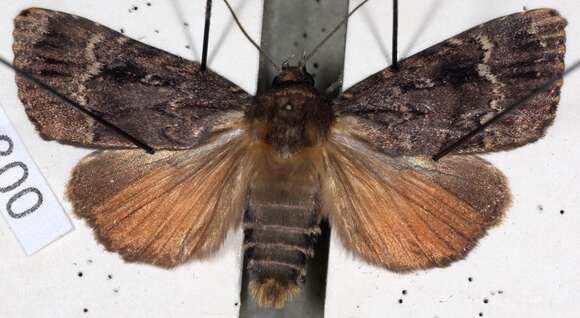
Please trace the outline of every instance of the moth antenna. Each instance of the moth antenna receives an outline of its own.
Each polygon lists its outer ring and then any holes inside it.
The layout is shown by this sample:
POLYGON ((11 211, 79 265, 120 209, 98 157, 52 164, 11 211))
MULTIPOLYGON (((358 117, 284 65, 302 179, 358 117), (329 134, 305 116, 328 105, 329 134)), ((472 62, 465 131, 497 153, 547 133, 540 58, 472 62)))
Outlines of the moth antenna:
POLYGON ((243 27, 240 22, 233 9, 227 0, 223 0, 228 8, 234 20, 244 35, 251 43, 260 53, 260 55, 266 59, 275 69, 279 71, 281 70, 280 68, 266 52, 262 50, 260 46, 252 39, 243 27))
POLYGON ((290 66, 289 65, 290 60, 294 58, 295 56, 295 54, 291 54, 289 57, 284 60, 282 64, 282 68, 290 66))
POLYGON ((205 71, 207 68, 208 45, 209 41, 209 36, 211 17, 212 4, 212 0, 207 0, 206 4, 205 21, 204 31, 203 44, 201 64, 201 71, 205 71))
POLYGON ((398 12, 398 0, 393 0, 393 24, 392 45, 392 65, 394 70, 399 70, 398 59, 398 12))
POLYGON ((305 56, 301 62, 301 64, 306 64, 307 61, 314 56, 315 53, 336 33, 348 20, 356 11, 366 3, 370 0, 364 0, 351 11, 331 32, 327 34, 325 38, 316 46, 314 48, 309 54, 305 55, 305 56))
POLYGON ((95 114, 83 106, 67 97, 54 88, 45 83, 26 72, 16 67, 2 57, 0 57, 0 63, 10 68, 19 75, 43 89, 58 98, 62 100, 77 110, 105 126, 143 150, 150 154, 154 154, 155 150, 143 141, 133 136, 119 127, 103 118, 95 114))
MULTIPOLYGON (((525 96, 502 111, 483 124, 444 148, 431 158, 435 161, 437 161, 463 145, 473 137, 488 127, 502 118, 509 113, 527 102, 538 94, 547 90, 552 87, 552 85, 562 79, 559 77, 551 80, 538 87, 525 96)), ((580 61, 578 61, 564 71, 562 78, 580 67, 580 61)))

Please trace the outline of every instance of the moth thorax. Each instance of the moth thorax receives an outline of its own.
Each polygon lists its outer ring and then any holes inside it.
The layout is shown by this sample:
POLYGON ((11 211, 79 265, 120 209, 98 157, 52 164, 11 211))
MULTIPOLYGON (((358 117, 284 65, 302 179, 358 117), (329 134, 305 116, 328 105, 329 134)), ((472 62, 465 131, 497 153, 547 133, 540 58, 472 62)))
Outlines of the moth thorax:
POLYGON ((275 150, 285 153, 294 153, 304 148, 319 145, 326 140, 333 116, 331 107, 318 93, 312 86, 303 84, 294 84, 278 87, 258 97, 257 106, 248 113, 253 133, 255 137, 272 146, 275 150))

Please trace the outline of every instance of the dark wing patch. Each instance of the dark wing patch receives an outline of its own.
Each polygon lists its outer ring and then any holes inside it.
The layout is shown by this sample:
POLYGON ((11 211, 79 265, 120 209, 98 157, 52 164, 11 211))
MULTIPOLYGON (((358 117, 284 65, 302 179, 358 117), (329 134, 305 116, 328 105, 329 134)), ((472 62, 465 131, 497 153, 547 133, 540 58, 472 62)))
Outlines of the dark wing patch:
MULTIPOLYGON (((400 69, 397 73, 390 68, 375 74, 347 90, 334 104, 339 123, 349 128, 354 135, 367 141, 385 153, 392 155, 433 155, 444 146, 471 131, 549 80, 561 78, 564 70, 565 32, 566 21, 554 10, 540 9, 511 15, 487 22, 428 49, 400 63, 400 69)), ((551 89, 539 94, 529 102, 486 129, 459 150, 464 153, 477 153, 509 149, 532 142, 542 137, 546 129, 554 120, 562 81, 558 81, 551 89)))
MULTIPOLYGON (((15 20, 14 41, 15 65, 52 86, 62 93, 157 149, 186 149, 201 143, 214 132, 229 128, 242 117, 243 112, 252 102, 252 97, 235 85, 211 71, 201 72, 199 64, 181 58, 126 37, 110 29, 83 18, 60 12, 34 8, 23 11, 15 20)), ((134 145, 24 79, 17 77, 19 95, 25 106, 28 115, 35 123, 44 138, 88 146, 112 148, 133 148, 134 145)))

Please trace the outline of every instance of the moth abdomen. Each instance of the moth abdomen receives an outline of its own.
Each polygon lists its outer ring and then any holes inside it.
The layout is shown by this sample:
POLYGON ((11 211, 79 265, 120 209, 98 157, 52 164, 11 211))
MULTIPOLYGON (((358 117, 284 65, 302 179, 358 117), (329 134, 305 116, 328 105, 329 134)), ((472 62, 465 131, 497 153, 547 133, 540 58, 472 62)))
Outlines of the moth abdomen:
MULTIPOLYGON (((285 245, 261 244, 256 244, 247 249, 246 253, 249 258, 248 268, 253 271, 265 273, 270 272, 270 273, 280 267, 286 270, 290 275, 287 282, 288 284, 296 282, 296 275, 299 279, 305 275, 305 264, 308 256, 304 248, 293 248, 293 246, 285 245)), ((277 277, 278 280, 283 280, 284 277, 277 277)))
POLYGON ((298 157, 287 161, 274 163, 265 160, 264 165, 273 164, 268 168, 259 171, 252 182, 247 210, 244 216, 244 244, 246 267, 248 272, 250 292, 259 306, 281 308, 299 292, 299 283, 305 279, 307 259, 313 256, 313 244, 320 231, 320 218, 314 198, 318 188, 313 168, 304 165, 298 157))
POLYGON ((285 227, 269 227, 265 229, 246 229, 244 246, 247 262, 246 268, 250 278, 250 290, 255 300, 260 306, 281 308, 299 292, 298 283, 304 280, 306 273, 306 263, 309 257, 313 257, 313 250, 312 246, 317 232, 311 229, 304 229, 285 227))

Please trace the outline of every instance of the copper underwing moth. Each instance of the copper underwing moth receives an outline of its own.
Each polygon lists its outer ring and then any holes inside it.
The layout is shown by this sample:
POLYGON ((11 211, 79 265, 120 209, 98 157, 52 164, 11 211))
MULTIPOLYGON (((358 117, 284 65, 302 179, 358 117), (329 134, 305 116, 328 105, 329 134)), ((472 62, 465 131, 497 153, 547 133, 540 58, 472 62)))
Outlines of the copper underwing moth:
POLYGON ((566 21, 554 10, 542 9, 517 13, 482 24, 400 62, 398 71, 389 68, 377 73, 332 99, 313 89, 313 79, 305 68, 285 65, 274 80, 272 90, 255 97, 211 71, 200 72, 200 65, 148 46, 84 18, 45 9, 27 9, 15 19, 14 65, 51 85, 70 98, 140 138, 158 151, 151 156, 25 79, 17 77, 19 95, 31 120, 45 139, 101 149, 82 160, 73 171, 67 193, 77 215, 87 220, 106 249, 121 254, 126 261, 147 263, 168 268, 215 253, 231 228, 243 227, 252 295, 261 306, 282 307, 297 293, 322 218, 328 219, 346 248, 371 263, 399 272, 445 266, 466 256, 490 226, 498 224, 509 205, 510 194, 504 175, 476 154, 515 148, 540 139, 556 116, 561 80, 470 140, 455 153, 435 162, 430 157, 449 143, 472 131, 546 81, 563 77, 566 21))

